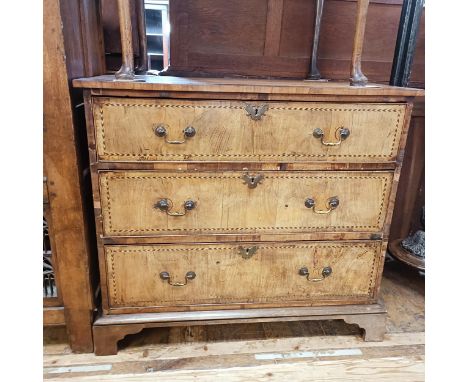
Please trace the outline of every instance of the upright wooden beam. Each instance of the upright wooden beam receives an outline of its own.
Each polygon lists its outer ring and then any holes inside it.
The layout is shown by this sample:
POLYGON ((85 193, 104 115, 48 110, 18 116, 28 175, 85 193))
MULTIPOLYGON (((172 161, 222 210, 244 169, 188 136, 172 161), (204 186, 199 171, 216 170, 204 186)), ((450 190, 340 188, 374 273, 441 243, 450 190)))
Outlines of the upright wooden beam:
POLYGON ((121 80, 133 80, 135 76, 134 69, 134 57, 132 39, 132 29, 130 7, 130 0, 117 0, 119 19, 121 39, 122 55, 122 65, 115 75, 116 79, 121 80))
POLYGON ((62 297, 64 309, 60 314, 64 317, 72 350, 76 352, 93 352, 92 326, 94 307, 93 281, 92 276, 93 256, 86 216, 88 208, 84 194, 86 178, 82 174, 87 165, 79 151, 81 138, 79 125, 83 117, 82 97, 79 92, 71 93, 70 84, 73 78, 104 73, 104 52, 102 48, 102 34, 99 28, 99 3, 95 0, 44 0, 43 81, 44 109, 44 170, 47 180, 48 200, 50 204, 51 236, 55 244, 56 275, 58 288, 62 297))
POLYGON ((356 25, 353 46, 352 58, 351 65, 351 75, 350 82, 351 86, 365 86, 368 80, 366 76, 362 73, 361 66, 362 53, 365 29, 367 14, 368 10, 369 0, 357 0, 357 6, 356 25))

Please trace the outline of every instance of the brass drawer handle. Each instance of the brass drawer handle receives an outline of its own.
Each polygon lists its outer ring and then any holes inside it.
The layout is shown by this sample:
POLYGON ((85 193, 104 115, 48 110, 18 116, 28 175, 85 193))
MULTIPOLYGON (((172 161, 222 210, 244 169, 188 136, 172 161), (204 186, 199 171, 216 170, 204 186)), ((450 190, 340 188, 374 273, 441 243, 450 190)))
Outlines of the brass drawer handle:
POLYGON ((250 187, 251 189, 256 188, 258 184, 262 184, 261 183, 264 178, 264 174, 250 175, 247 173, 243 175, 242 178, 244 180, 244 184, 247 184, 249 189, 250 187))
MULTIPOLYGON (((154 131, 156 135, 156 136, 165 138, 165 142, 169 144, 182 144, 186 142, 186 139, 182 140, 183 141, 175 140, 168 140, 167 137, 167 125, 163 124, 159 124, 155 126, 154 131)), ((183 134, 185 138, 191 138, 195 136, 196 132, 195 128, 191 126, 187 126, 183 131, 183 134)))
POLYGON ((185 276, 185 282, 173 282, 171 276, 169 272, 164 271, 160 273, 160 277, 163 281, 167 281, 169 285, 177 287, 183 286, 187 285, 188 281, 191 280, 195 279, 196 275, 196 273, 192 271, 187 272, 185 276))
POLYGON ((335 132, 335 138, 338 140, 335 142, 330 142, 324 141, 324 133, 322 129, 318 128, 316 128, 313 132, 313 136, 318 139, 320 139, 322 144, 325 146, 337 146, 339 145, 346 139, 350 136, 350 131, 348 128, 340 127, 335 132))
POLYGON ((325 210, 320 210, 316 209, 316 204, 314 199, 312 198, 307 198, 304 203, 307 208, 312 208, 314 213, 321 214, 328 214, 339 206, 339 200, 337 196, 333 196, 335 197, 331 197, 327 200, 327 204, 328 208, 325 210))
POLYGON ((184 212, 171 212, 172 206, 173 208, 173 203, 170 199, 164 198, 165 199, 161 199, 154 204, 154 208, 156 208, 166 213, 167 215, 172 216, 182 216, 186 215, 187 211, 194 210, 197 204, 196 202, 192 200, 188 200, 183 203, 184 212))
POLYGON ((248 259, 252 257, 257 251, 258 247, 256 246, 247 247, 239 246, 238 249, 238 254, 241 255, 242 258, 247 260, 248 259))
POLYGON ((313 282, 319 282, 330 276, 332 273, 332 268, 329 266, 327 266, 322 269, 321 275, 322 273, 322 278, 310 278, 310 274, 307 267, 303 267, 299 269, 299 275, 302 276, 306 276, 307 280, 313 282))

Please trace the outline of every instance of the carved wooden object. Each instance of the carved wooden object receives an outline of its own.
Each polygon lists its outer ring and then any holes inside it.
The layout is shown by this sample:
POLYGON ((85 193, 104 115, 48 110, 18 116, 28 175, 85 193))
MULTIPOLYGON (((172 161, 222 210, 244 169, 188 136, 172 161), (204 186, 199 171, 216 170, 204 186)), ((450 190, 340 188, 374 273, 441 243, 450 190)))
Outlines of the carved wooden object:
POLYGON ((117 343, 129 334, 135 334, 146 328, 228 324, 285 321, 323 320, 327 319, 342 320, 350 324, 357 324, 363 331, 363 340, 370 342, 384 340, 386 317, 386 308, 380 300, 376 304, 316 307, 276 308, 250 309, 214 310, 202 312, 150 313, 144 313, 131 315, 125 314, 117 314, 101 317, 97 319, 93 328, 96 355, 115 355, 118 350, 117 343))
POLYGON ((385 311, 377 301, 393 206, 411 109, 411 98, 422 91, 385 86, 354 88, 345 83, 232 79, 192 79, 147 76, 144 82, 115 82, 110 75, 75 81, 75 86, 85 87, 89 146, 101 277, 102 315, 94 324, 95 354, 114 354, 119 340, 146 327, 288 320, 341 319, 365 328, 365 340, 382 340, 385 329, 385 311))
POLYGON ((365 86, 367 83, 367 78, 362 72, 361 67, 362 53, 364 38, 365 29, 369 0, 357 0, 357 7, 356 26, 354 39, 351 66, 351 73, 350 84, 353 86, 365 86))
POLYGON ((134 71, 134 56, 132 40, 132 30, 130 8, 130 0, 117 0, 119 18, 122 52, 122 66, 115 74, 115 78, 119 80, 133 80, 135 76, 134 71))

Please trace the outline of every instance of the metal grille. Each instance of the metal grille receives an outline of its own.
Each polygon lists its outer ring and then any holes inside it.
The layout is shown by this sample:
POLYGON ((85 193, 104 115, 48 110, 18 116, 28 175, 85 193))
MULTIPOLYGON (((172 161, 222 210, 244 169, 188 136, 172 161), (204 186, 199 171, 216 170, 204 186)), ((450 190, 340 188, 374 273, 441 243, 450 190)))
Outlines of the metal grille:
POLYGON ((53 297, 57 297, 57 289, 56 287, 54 271, 52 263, 52 253, 49 232, 48 224, 44 216, 43 219, 43 296, 48 298, 53 297))

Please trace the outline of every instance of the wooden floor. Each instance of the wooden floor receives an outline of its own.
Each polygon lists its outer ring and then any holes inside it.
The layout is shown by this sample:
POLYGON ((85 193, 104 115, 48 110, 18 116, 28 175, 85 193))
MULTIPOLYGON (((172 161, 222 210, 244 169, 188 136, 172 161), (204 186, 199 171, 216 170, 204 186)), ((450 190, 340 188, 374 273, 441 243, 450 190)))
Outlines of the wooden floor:
POLYGON ((354 325, 348 325, 341 321, 320 321, 208 326, 204 327, 147 329, 136 335, 129 336, 121 342, 119 354, 114 356, 97 357, 92 354, 72 354, 66 342, 66 334, 64 328, 49 328, 44 330, 44 379, 75 382, 80 381, 247 381, 382 381, 424 381, 424 276, 394 261, 386 263, 381 293, 389 313, 385 342, 363 342, 359 335, 360 329, 354 325))

